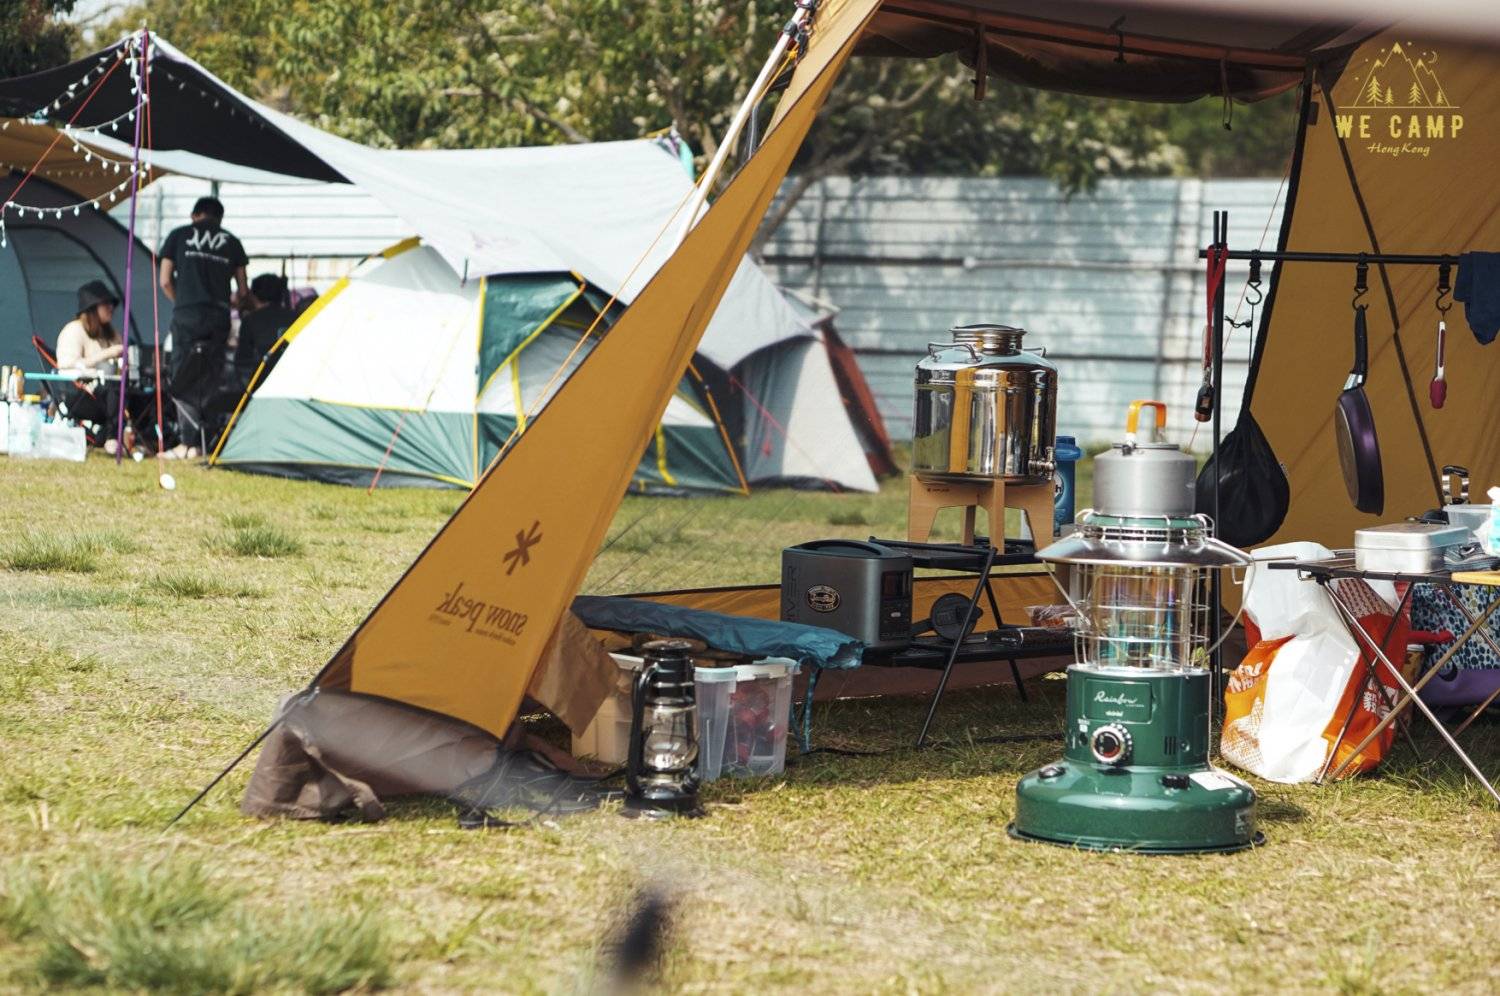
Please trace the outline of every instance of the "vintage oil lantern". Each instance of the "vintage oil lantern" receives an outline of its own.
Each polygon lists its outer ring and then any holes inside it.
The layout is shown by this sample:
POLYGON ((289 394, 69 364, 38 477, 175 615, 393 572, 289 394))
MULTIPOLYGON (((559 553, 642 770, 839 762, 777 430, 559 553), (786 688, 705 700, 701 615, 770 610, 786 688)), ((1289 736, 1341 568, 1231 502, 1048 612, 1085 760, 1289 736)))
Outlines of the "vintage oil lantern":
POLYGON ((642 647, 644 662, 634 684, 623 815, 628 817, 658 819, 674 816, 703 816, 698 794, 699 783, 695 771, 698 756, 695 670, 691 655, 693 644, 683 640, 653 640, 642 647))
POLYGON ((1075 532, 1038 552, 1078 613, 1075 662, 1068 671, 1064 758, 1026 775, 1018 785, 1012 836, 1090 849, 1172 853, 1239 850, 1261 841, 1254 820, 1255 793, 1245 782, 1215 769, 1209 762, 1212 681, 1209 668, 1213 572, 1227 568, 1249 568, 1250 556, 1212 537, 1209 521, 1181 505, 1182 461, 1192 459, 1167 443, 1135 443, 1135 425, 1142 407, 1157 407, 1159 429, 1165 425, 1165 406, 1156 401, 1132 404, 1125 443, 1099 460, 1122 465, 1107 469, 1095 498, 1105 508, 1080 512, 1075 532))

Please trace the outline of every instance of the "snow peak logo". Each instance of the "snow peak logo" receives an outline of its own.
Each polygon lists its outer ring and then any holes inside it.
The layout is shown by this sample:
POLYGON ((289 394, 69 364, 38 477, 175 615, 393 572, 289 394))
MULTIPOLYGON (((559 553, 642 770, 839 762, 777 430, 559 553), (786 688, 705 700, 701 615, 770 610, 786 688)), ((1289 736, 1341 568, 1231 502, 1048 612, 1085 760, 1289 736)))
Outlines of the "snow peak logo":
POLYGON ((431 621, 444 625, 463 624, 467 633, 475 633, 513 645, 522 634, 528 620, 527 615, 507 608, 463 595, 463 583, 459 582, 453 590, 447 593, 429 617, 431 621))
POLYGON ((1441 143, 1458 139, 1465 126, 1465 118, 1444 88, 1435 69, 1440 57, 1434 51, 1423 51, 1412 57, 1413 43, 1407 42, 1408 49, 1396 42, 1356 69, 1352 68, 1344 75, 1351 88, 1358 80, 1359 92, 1347 91, 1351 101, 1336 106, 1335 124, 1338 138, 1363 146, 1368 153, 1396 158, 1407 156, 1428 157, 1441 143))

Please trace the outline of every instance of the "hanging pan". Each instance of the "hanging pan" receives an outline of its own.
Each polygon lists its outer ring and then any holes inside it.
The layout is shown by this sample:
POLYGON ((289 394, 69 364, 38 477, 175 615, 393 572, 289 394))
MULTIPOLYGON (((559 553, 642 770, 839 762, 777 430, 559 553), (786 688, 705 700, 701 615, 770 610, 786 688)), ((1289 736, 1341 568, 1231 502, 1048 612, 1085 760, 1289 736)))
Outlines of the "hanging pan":
POLYGON ((1334 423, 1339 459, 1347 491, 1357 510, 1372 514, 1381 514, 1384 502, 1382 464, 1373 415, 1364 387, 1368 372, 1368 358, 1366 306, 1356 306, 1354 323, 1354 363, 1344 389, 1338 398, 1334 423))

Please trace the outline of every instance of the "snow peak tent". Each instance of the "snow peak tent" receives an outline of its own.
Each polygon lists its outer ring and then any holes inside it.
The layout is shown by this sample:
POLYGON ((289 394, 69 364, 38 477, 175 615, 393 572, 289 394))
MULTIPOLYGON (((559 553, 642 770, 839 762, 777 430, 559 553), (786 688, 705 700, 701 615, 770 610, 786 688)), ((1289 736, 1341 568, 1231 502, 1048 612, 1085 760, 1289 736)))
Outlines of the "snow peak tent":
MULTIPOLYGON (((1500 220, 1486 176, 1500 133, 1489 125, 1500 91, 1500 26, 1482 4, 1399 5, 1399 30, 1366 21, 1398 8, 1384 0, 1298 4, 1287 0, 1054 2, 1007 0, 827 0, 820 5, 763 141, 551 402, 546 416, 505 451, 438 535, 313 680, 312 687, 354 691, 427 708, 501 736, 509 726, 546 643, 563 617, 731 276, 833 82, 851 54, 922 57, 956 53, 985 74, 1092 94, 1159 100, 1248 100, 1303 85, 1302 109, 1278 250, 1455 253, 1500 245, 1500 220), (1439 78, 1446 103, 1403 108, 1390 70, 1395 42, 1406 52, 1434 52, 1422 64, 1439 78), (1391 96, 1376 106, 1353 89, 1381 61, 1391 96), (439 610, 459 587, 477 611, 474 625, 458 626, 439 610)), ((1363 520, 1342 494, 1329 418, 1347 369, 1348 296, 1325 264, 1288 262, 1275 266, 1261 324, 1252 407, 1292 478, 1292 505, 1283 536, 1343 542, 1363 520)), ((1408 388, 1432 358, 1431 345, 1410 335, 1413 317, 1429 312, 1435 275, 1417 268, 1371 268, 1371 297, 1388 322, 1372 321, 1371 401, 1386 455, 1388 515, 1418 512, 1437 499, 1425 461, 1466 458, 1480 482, 1500 479, 1500 453, 1491 431, 1496 381, 1491 353, 1466 341, 1446 407, 1434 416, 1408 388)), ((722 590, 670 596, 698 607, 734 606, 749 614, 775 612, 775 598, 722 590)), ((1033 575, 1006 575, 995 584, 1007 611, 1042 581, 1033 575)), ((306 153, 287 127, 255 145, 269 157, 283 141, 306 153)), ((171 73, 203 73, 178 59, 171 73)))
MULTIPOLYGON (((435 251, 411 239, 368 261, 338 283, 283 337, 274 369, 240 411, 213 462, 225 467, 336 482, 395 486, 421 484, 471 487, 513 433, 524 429, 526 413, 537 411, 602 336, 596 334, 573 351, 609 301, 606 295, 570 274, 497 275, 464 283, 435 251)), ((699 375, 690 368, 660 421, 632 482, 634 491, 744 492, 746 485, 718 408, 699 375)))

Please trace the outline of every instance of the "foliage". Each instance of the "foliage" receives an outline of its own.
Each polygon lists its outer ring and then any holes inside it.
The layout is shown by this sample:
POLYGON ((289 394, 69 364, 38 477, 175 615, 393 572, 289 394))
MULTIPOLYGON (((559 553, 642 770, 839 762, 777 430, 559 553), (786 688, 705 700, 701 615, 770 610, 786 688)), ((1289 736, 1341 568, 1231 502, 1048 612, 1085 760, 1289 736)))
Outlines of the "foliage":
POLYGON ((73 27, 61 19, 74 8, 76 0, 0 0, 0 79, 30 73, 66 62, 76 39, 73 27))
MULTIPOLYGON (((675 127, 697 153, 711 156, 736 104, 768 51, 788 7, 786 0, 547 0, 410 0, 400 5, 361 0, 243 0, 233 5, 210 0, 146 0, 118 23, 122 29, 146 21, 233 84, 347 137, 383 147, 472 147, 627 139, 675 127)), ((992 80, 984 103, 972 101, 972 71, 951 57, 929 60, 856 59, 835 89, 795 168, 800 174, 863 173, 1050 176, 1069 191, 1085 189, 1102 175, 1179 173, 1189 164, 1184 143, 1206 140, 1204 122, 1219 128, 1214 145, 1234 148, 1212 162, 1241 166, 1266 144, 1278 172, 1286 140, 1263 144, 1258 131, 1247 142, 1219 127, 1217 102, 1175 108, 1054 93, 992 80)))

